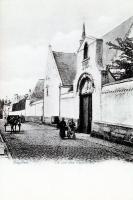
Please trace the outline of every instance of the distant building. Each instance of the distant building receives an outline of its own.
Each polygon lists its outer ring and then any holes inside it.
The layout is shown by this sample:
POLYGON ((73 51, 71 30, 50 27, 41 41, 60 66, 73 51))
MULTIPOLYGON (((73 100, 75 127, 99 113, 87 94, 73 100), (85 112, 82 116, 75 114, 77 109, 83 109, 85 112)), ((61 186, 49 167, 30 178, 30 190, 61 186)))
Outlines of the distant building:
POLYGON ((9 114, 11 110, 12 112, 12 105, 10 100, 8 99, 4 101, 3 114, 3 118, 6 118, 9 114))
POLYGON ((15 98, 12 101, 11 107, 9 113, 11 115, 17 115, 24 116, 25 120, 28 121, 34 121, 38 122, 43 120, 43 107, 44 103, 43 99, 44 95, 44 79, 39 79, 37 83, 36 84, 35 88, 33 90, 29 90, 29 94, 26 94, 22 96, 16 95, 15 94, 15 98))
POLYGON ((44 79, 39 79, 34 89, 32 90, 34 91, 30 91, 30 94, 26 101, 26 105, 25 116, 26 121, 28 121, 39 122, 43 120, 43 114, 44 98, 44 79))
POLYGON ((61 97, 61 93, 62 89, 67 92, 72 87, 74 78, 75 78, 76 72, 76 54, 74 53, 68 53, 58 52, 52 51, 51 46, 49 46, 49 51, 47 67, 46 69, 45 82, 44 81, 45 86, 44 91, 45 89, 44 100, 44 113, 45 121, 51 122, 51 116, 60 116, 61 114, 61 101, 60 103, 61 97))

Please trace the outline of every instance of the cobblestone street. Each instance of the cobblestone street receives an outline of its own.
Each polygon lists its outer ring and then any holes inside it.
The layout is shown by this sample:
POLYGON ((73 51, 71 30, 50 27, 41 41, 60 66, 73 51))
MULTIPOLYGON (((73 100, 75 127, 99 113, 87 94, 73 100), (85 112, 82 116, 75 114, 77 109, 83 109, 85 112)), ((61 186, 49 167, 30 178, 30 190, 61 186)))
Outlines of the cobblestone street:
POLYGON ((77 138, 76 140, 69 139, 61 140, 59 137, 58 131, 56 128, 45 125, 41 125, 32 123, 28 123, 22 124, 22 129, 20 133, 10 134, 10 131, 4 132, 3 122, 1 120, 0 129, 1 129, 3 138, 6 143, 10 153, 13 159, 48 159, 61 160, 59 159, 68 160, 81 162, 88 161, 94 162, 96 161, 113 159, 117 160, 120 159, 128 161, 132 161, 133 155, 133 151, 132 147, 126 147, 126 146, 108 142, 100 139, 91 137, 86 134, 76 134, 77 138))

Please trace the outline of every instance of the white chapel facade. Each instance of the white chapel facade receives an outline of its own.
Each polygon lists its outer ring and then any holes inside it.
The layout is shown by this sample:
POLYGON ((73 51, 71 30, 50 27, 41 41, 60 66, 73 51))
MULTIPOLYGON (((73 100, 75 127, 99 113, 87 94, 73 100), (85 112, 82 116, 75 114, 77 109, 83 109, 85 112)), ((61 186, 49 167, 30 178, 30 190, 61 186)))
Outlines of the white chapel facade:
MULTIPOLYGON (((113 104, 115 110, 114 102, 117 101, 121 98, 117 99, 120 94, 116 94, 108 105, 104 106, 107 101, 108 93, 104 94, 105 87, 111 88, 110 84, 115 84, 116 80, 112 73, 106 69, 107 64, 111 62, 114 57, 116 56, 117 52, 113 50, 109 50, 109 48, 105 43, 110 41, 114 42, 117 37, 124 38, 133 32, 133 16, 126 21, 99 39, 87 36, 85 30, 85 25, 83 25, 82 37, 81 38, 79 48, 76 53, 69 53, 57 52, 53 51, 51 45, 49 48, 44 85, 44 119, 46 123, 51 122, 52 117, 57 117, 61 118, 63 117, 66 119, 73 118, 77 124, 79 131, 86 133, 90 133, 92 131, 97 129, 99 132, 104 120, 106 125, 108 124, 115 125, 120 125, 120 121, 124 127, 129 119, 126 119, 126 121, 119 119, 118 124, 114 117, 114 124, 110 120, 109 118, 113 117, 114 113, 110 112, 110 108, 113 104), (106 123, 106 115, 108 115, 108 120, 106 123), (103 111, 108 109, 108 112, 103 111), (105 109, 102 107, 105 106, 105 109)), ((114 89, 113 94, 118 91, 114 89)), ((117 84, 113 87, 118 87, 118 81, 117 84)))
POLYGON ((100 103, 101 83, 102 75, 101 77, 102 63, 102 39, 97 39, 90 37, 86 37, 85 29, 85 25, 83 25, 83 30, 82 37, 80 41, 80 46, 77 52, 72 54, 66 53, 56 52, 52 51, 51 46, 49 47, 49 51, 45 81, 45 86, 44 109, 44 116, 46 121, 51 119, 52 116, 56 116, 68 118, 72 118, 78 123, 79 127, 82 132, 90 132, 92 128, 92 124, 94 120, 100 120, 100 103), (62 65, 60 70, 60 62, 62 65))

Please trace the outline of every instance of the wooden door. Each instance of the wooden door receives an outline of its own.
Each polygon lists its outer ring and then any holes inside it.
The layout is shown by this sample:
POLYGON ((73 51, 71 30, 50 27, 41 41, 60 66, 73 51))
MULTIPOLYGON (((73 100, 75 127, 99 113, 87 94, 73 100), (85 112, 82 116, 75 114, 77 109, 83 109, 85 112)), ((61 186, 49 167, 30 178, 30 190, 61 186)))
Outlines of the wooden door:
POLYGON ((81 95, 80 98, 80 128, 81 132, 85 133, 89 133, 91 132, 91 128, 92 114, 92 94, 87 94, 89 95, 81 95))

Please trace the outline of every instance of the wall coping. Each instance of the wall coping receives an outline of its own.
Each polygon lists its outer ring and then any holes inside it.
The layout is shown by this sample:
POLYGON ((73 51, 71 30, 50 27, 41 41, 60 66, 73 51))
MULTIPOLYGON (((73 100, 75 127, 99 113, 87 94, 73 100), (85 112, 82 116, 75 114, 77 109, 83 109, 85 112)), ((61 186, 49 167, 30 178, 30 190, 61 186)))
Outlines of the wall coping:
POLYGON ((66 97, 61 97, 61 100, 64 99, 76 98, 73 96, 64 96, 66 97))
POLYGON ((133 129, 133 126, 131 125, 124 124, 114 123, 102 121, 93 121, 93 123, 96 123, 109 125, 122 127, 126 128, 130 128, 133 129))
POLYGON ((106 86, 118 84, 122 83, 127 82, 133 81, 133 78, 127 78, 129 79, 125 79, 116 81, 109 83, 103 85, 102 88, 106 86))
POLYGON ((30 106, 32 106, 38 104, 43 103, 43 99, 39 100, 36 101, 31 103, 30 106))
POLYGON ((63 99, 74 98, 75 96, 73 91, 72 91, 65 93, 61 94, 61 99, 63 99))
POLYGON ((72 91, 69 92, 61 93, 61 96, 65 95, 74 94, 74 92, 72 91))

